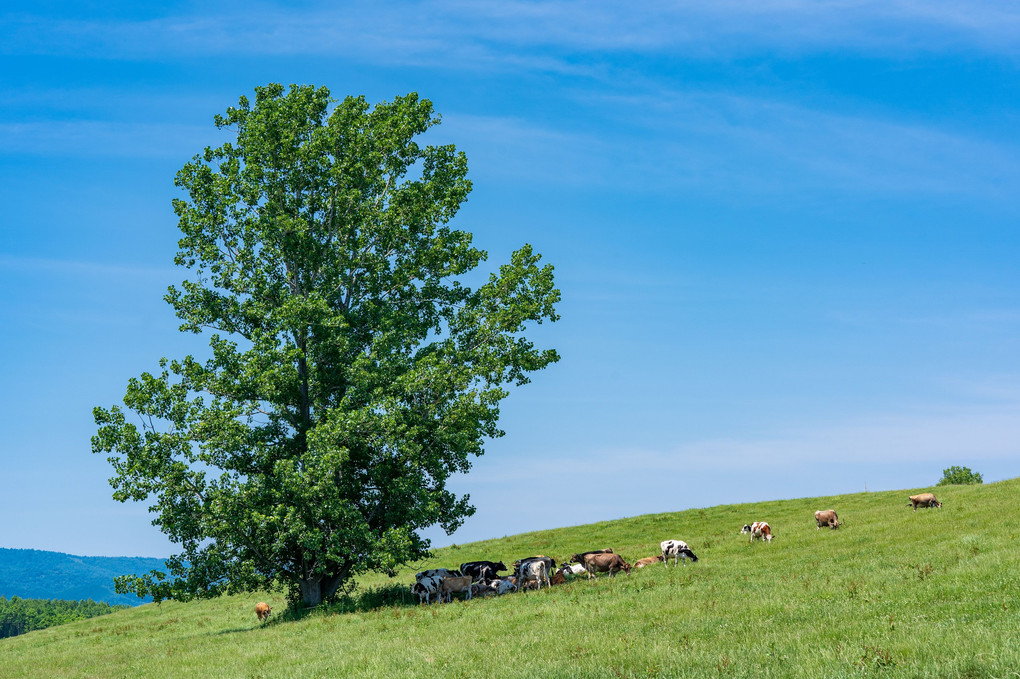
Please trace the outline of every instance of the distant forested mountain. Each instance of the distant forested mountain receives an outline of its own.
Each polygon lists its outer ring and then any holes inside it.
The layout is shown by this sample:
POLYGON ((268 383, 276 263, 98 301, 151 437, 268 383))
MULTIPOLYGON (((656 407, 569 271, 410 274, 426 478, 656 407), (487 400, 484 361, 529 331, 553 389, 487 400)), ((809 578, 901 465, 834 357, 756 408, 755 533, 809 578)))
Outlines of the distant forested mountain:
POLYGON ((70 601, 47 599, 22 599, 15 597, 9 600, 0 595, 0 638, 5 638, 69 622, 107 614, 113 611, 128 608, 124 606, 115 606, 90 600, 82 601, 70 601))
POLYGON ((146 573, 151 570, 165 570, 163 559, 136 557, 92 557, 37 550, 0 548, 0 595, 9 599, 14 596, 26 599, 90 600, 112 604, 138 605, 149 601, 130 595, 116 594, 113 579, 117 575, 146 573))

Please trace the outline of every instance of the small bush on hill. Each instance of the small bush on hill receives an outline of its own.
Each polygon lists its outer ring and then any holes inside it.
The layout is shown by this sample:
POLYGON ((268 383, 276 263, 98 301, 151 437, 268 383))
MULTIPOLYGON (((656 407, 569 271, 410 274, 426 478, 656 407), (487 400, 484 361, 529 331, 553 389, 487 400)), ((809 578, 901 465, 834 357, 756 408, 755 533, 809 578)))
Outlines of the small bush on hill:
POLYGON ((982 484, 983 480, 982 475, 972 471, 969 467, 951 466, 943 471, 943 477, 936 485, 940 486, 945 485, 963 485, 982 484))

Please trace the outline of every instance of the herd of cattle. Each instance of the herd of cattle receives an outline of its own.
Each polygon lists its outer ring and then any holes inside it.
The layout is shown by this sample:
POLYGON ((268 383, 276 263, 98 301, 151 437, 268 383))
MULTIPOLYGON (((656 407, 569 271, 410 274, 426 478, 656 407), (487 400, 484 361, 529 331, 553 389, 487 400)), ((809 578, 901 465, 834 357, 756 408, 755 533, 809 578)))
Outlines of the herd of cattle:
POLYGON ((451 601, 453 594, 462 594, 466 600, 478 596, 502 595, 511 592, 542 588, 564 583, 570 578, 586 572, 588 579, 594 579, 597 573, 607 573, 612 576, 621 571, 629 575, 631 570, 661 561, 668 563, 670 557, 677 566, 680 560, 696 562, 698 558, 684 541, 678 540, 665 540, 660 544, 662 555, 639 560, 632 566, 610 548, 575 554, 557 568, 554 558, 542 555, 519 559, 513 563, 511 575, 500 576, 498 572, 511 570, 502 562, 476 561, 460 564, 459 569, 431 569, 417 573, 412 593, 417 595, 420 603, 451 601))
MULTIPOLYGON (((503 562, 475 561, 460 564, 459 569, 442 568, 426 570, 416 574, 416 581, 411 590, 419 599, 419 603, 451 601, 454 594, 460 594, 466 599, 503 594, 565 583, 570 578, 586 573, 588 580, 594 579, 597 573, 607 573, 612 576, 621 571, 629 575, 632 568, 640 568, 659 562, 667 566, 671 557, 677 567, 682 559, 685 566, 688 559, 697 563, 698 558, 684 541, 671 539, 660 542, 661 554, 637 560, 632 566, 610 548, 574 554, 557 568, 555 559, 542 555, 528 557, 515 561, 510 570, 503 562), (501 571, 511 571, 510 575, 500 576, 501 571)), ((769 523, 757 521, 743 526, 740 534, 749 534, 752 544, 756 539, 770 544, 774 536, 769 523)), ((826 527, 836 530, 841 525, 836 512, 832 509, 815 511, 817 530, 826 527)), ((909 497, 914 512, 919 507, 943 507, 931 492, 909 497)))

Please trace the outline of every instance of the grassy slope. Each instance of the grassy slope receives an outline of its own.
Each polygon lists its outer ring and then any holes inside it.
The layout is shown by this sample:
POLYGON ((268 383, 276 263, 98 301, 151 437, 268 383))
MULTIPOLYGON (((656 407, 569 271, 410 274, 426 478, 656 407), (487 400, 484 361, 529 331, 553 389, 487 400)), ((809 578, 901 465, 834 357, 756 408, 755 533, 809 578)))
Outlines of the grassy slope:
MULTIPOLYGON (((476 558, 511 559, 540 552, 560 559, 576 550, 611 546, 630 560, 655 554, 662 538, 685 539, 702 561, 678 570, 659 564, 613 580, 577 581, 555 589, 443 606, 395 606, 353 613, 318 612, 299 620, 276 619, 259 627, 252 610, 258 595, 184 604, 149 605, 0 642, 1 674, 12 677, 69 676, 350 677, 652 677, 656 676, 833 677, 870 675, 896 677, 1004 677, 1020 672, 1019 479, 988 485, 937 489, 944 509, 910 511, 906 490, 714 507, 538 532, 439 550, 434 565, 453 565, 476 558), (773 545, 749 544, 738 528, 752 520, 769 520, 776 534, 773 545), (847 524, 838 531, 815 531, 813 510, 832 507, 847 524)), ((277 613, 284 609, 279 595, 266 595, 277 613)), ((365 585, 387 585, 390 579, 373 576, 365 585)), ((397 580, 413 581, 410 571, 397 580)))

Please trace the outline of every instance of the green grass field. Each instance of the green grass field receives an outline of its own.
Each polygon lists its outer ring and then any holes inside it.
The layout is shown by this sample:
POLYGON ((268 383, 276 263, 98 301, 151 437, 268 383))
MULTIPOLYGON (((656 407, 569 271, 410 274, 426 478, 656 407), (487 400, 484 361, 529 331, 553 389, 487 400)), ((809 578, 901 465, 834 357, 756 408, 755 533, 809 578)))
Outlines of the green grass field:
POLYGON ((149 605, 0 641, 0 677, 27 677, 705 677, 1020 677, 1020 479, 984 485, 935 488, 944 508, 910 511, 906 496, 924 489, 719 506, 525 534, 439 550, 427 567, 452 566, 473 559, 511 560, 541 552, 559 560, 575 551, 611 547, 630 561, 657 554, 661 539, 685 539, 701 560, 684 568, 651 567, 590 583, 582 579, 552 589, 443 605, 389 604, 372 608, 375 595, 396 583, 413 584, 413 568, 392 579, 380 575, 363 579, 360 603, 289 618, 280 594, 255 595, 184 604, 149 605), (769 520, 776 536, 772 544, 750 543, 739 527, 754 520, 769 520), (834 508, 846 524, 837 531, 815 529, 813 511, 834 508), (274 606, 274 617, 264 626, 255 620, 254 604, 263 598, 274 606))

